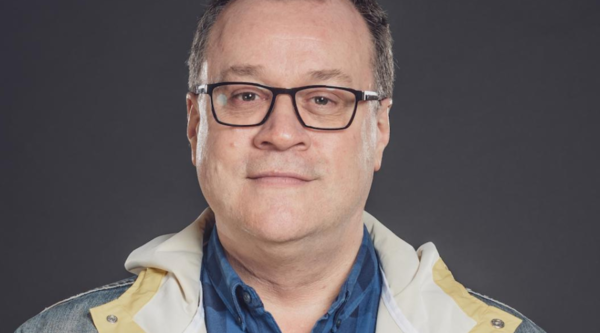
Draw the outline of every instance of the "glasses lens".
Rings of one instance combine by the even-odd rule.
[[[356,104],[356,98],[354,93],[341,89],[324,87],[304,89],[296,93],[296,102],[301,118],[307,126],[326,129],[333,129],[346,127],[351,120]]]
[[[263,120],[267,113],[272,100],[272,93],[268,90],[257,86],[242,84],[229,84],[216,87],[212,92],[213,104],[217,119],[223,123],[234,125],[253,125],[258,124]]]

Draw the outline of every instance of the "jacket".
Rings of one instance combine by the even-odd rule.
[[[80,294],[49,307],[17,329],[16,333],[46,332],[111,333],[206,333],[200,279],[204,233],[214,225],[214,213],[207,208],[197,220],[179,233],[158,237],[132,252],[124,266],[136,276]],[[377,318],[376,333],[545,333],[542,329],[515,310],[486,296],[471,291],[456,282],[432,243],[426,243],[417,250],[399,238],[366,211],[362,216],[379,257],[383,280],[382,290]]]

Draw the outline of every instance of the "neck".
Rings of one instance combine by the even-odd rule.
[[[302,314],[306,316],[315,317],[310,326],[326,312],[337,296],[351,269],[361,244],[363,235],[362,211],[350,221],[334,229],[322,231],[298,240],[280,243],[266,242],[246,234],[238,237],[218,228],[217,231],[229,262],[244,282],[254,288],[260,296],[267,310],[271,312],[281,326],[287,316]]]

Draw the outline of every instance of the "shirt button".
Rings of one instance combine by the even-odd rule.
[[[117,323],[118,319],[118,317],[114,315],[108,315],[106,318],[107,322],[111,323],[112,324]]]
[[[243,292],[243,299],[245,303],[250,304],[252,300],[252,299],[251,295],[247,292]]]
[[[497,329],[499,329],[504,328],[505,324],[503,320],[499,319],[492,319],[491,322],[492,326]]]
[[[241,325],[242,323],[242,319],[239,315],[236,319],[236,321],[237,325]]]
[[[336,322],[336,327],[340,328],[339,327],[341,326],[341,321],[342,323],[341,319],[338,319]]]

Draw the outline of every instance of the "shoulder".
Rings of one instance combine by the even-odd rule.
[[[469,294],[473,296],[487,304],[488,306],[492,306],[511,314],[516,317],[522,320],[522,322],[514,333],[547,333],[532,321],[519,312],[513,308],[494,299],[488,296],[483,295],[468,289]]]
[[[15,333],[32,333],[36,332],[53,333],[76,332],[80,333],[97,332],[90,316],[89,309],[109,302],[117,298],[127,290],[132,285],[135,280],[134,276],[77,295],[57,303],[47,308],[37,315],[31,318],[17,329]]]

